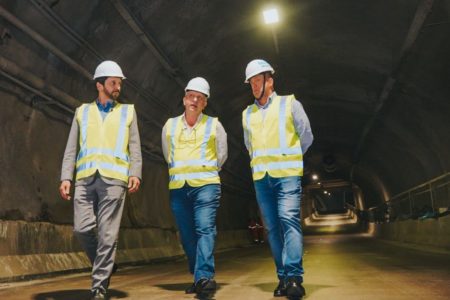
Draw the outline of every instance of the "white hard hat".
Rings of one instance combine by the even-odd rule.
[[[98,65],[95,71],[94,77],[93,78],[94,80],[100,77],[119,77],[123,79],[127,78],[123,75],[122,70],[118,64],[116,62],[107,60],[108,61],[104,61]]]
[[[187,90],[191,90],[199,92],[205,94],[209,99],[210,95],[210,87],[208,83],[204,78],[200,77],[195,77],[189,81],[185,89],[185,93]]]
[[[256,59],[254,60],[253,60],[247,65],[245,73],[246,76],[245,83],[248,83],[248,80],[252,77],[261,73],[266,72],[271,72],[271,74],[272,74],[276,73],[269,63],[264,60],[260,59]]]

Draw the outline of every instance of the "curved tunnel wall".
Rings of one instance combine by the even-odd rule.
[[[2,18],[0,53],[2,72],[11,72],[2,64],[10,60],[35,77],[35,81],[19,72],[12,75],[34,88],[34,92],[2,74],[0,78],[0,99],[3,105],[0,114],[0,215],[2,225],[0,233],[0,255],[48,253],[53,248],[44,242],[31,245],[23,240],[30,238],[29,233],[44,228],[40,241],[51,241],[56,236],[61,236],[60,242],[75,252],[79,250],[70,233],[72,214],[71,203],[60,200],[57,191],[60,166],[72,114],[50,103],[39,95],[47,95],[71,109],[96,97],[89,74],[105,55],[120,62],[128,78],[123,92],[124,100],[136,104],[144,153],[144,183],[139,194],[128,198],[122,224],[131,240],[121,240],[122,249],[145,249],[153,247],[161,255],[159,246],[169,245],[166,255],[176,255],[180,252],[168,203],[167,172],[160,150],[160,130],[166,119],[182,112],[181,101],[185,79],[191,76],[204,75],[211,80],[213,95],[207,113],[220,117],[229,135],[230,155],[222,174],[224,184],[222,201],[218,216],[219,238],[224,237],[223,245],[235,245],[245,241],[246,220],[255,210],[247,155],[243,146],[240,113],[251,100],[246,86],[231,83],[241,79],[244,64],[261,53],[253,47],[253,37],[266,38],[264,31],[256,31],[250,20],[235,22],[236,13],[225,13],[222,7],[205,1],[192,15],[186,14],[189,4],[185,3],[173,15],[190,24],[174,34],[171,27],[166,25],[165,16],[176,9],[167,2],[130,1],[129,6],[144,22],[143,27],[158,32],[159,43],[168,55],[162,58],[150,50],[108,1],[85,1],[83,7],[74,2],[58,2],[45,14],[27,1],[6,0],[1,5],[49,43],[38,41],[36,34],[28,33],[11,22]],[[342,165],[339,175],[349,180],[353,161],[352,154],[360,132],[354,125],[363,123],[370,117],[379,90],[388,75],[401,42],[396,37],[403,37],[416,7],[392,1],[372,3],[384,14],[389,11],[388,20],[395,20],[394,26],[384,22],[380,32],[376,22],[370,22],[370,33],[358,42],[358,58],[340,56],[352,52],[352,39],[366,33],[355,31],[347,36],[344,51],[332,41],[342,44],[329,26],[348,31],[363,19],[366,8],[359,6],[353,8],[362,19],[344,18],[349,7],[337,6],[325,13],[333,15],[334,24],[314,22],[317,11],[324,12],[319,0],[310,5],[303,4],[305,10],[311,12],[303,21],[309,30],[300,40],[295,29],[285,31],[293,45],[282,50],[287,62],[268,55],[285,74],[278,83],[280,93],[293,92],[300,97],[310,117],[317,144],[306,155],[306,162],[315,155],[321,158],[327,151],[335,149]],[[439,23],[449,17],[450,7],[440,0],[407,57],[394,75],[397,81],[373,126],[354,169],[353,182],[363,189],[366,209],[379,204],[396,194],[449,171],[450,164],[449,105],[449,91],[450,66],[447,58],[450,48],[447,38],[450,33],[448,27]],[[204,44],[204,23],[210,24],[208,30],[216,32],[218,37]],[[80,36],[76,37],[59,25],[55,25],[55,15],[68,24]],[[247,10],[254,10],[254,3],[250,1],[239,5],[243,16]],[[378,37],[378,46],[363,43]],[[148,259],[146,255],[134,256],[135,261]],[[307,47],[308,35],[314,43]],[[261,52],[273,53],[269,46]],[[393,5],[395,9],[386,9],[384,5]],[[112,42],[110,32],[116,33]],[[222,26],[227,20],[231,26]],[[52,45],[61,51],[52,51]],[[222,15],[218,23],[216,15]]]

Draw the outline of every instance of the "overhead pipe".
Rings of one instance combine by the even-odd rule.
[[[109,0],[113,3],[117,10],[124,20],[130,27],[144,44],[150,51],[180,87],[184,88],[186,84],[181,68],[175,66],[157,43],[154,38],[149,35],[144,29],[143,25],[139,21],[132,13],[122,0]],[[242,143],[239,143],[233,136],[229,136],[229,140],[231,145],[235,147],[236,149],[240,149]],[[218,111],[217,107],[215,103],[212,102],[208,104],[209,109],[218,115]]]
[[[85,77],[91,80],[93,75],[85,69],[68,56],[65,54],[46,39],[38,33],[32,29],[9,12],[2,6],[0,4],[0,15],[12,24],[26,33],[38,43],[48,49],[62,60],[75,69]]]
[[[131,28],[141,40],[144,44],[152,53],[155,57],[171,76],[177,83],[180,87],[184,88],[186,83],[184,79],[180,78],[179,69],[173,66],[173,64],[150,35],[143,30],[143,27],[140,23],[132,14],[126,6],[121,0],[110,0],[116,8],[119,13],[125,21]]]
[[[94,57],[100,61],[106,60],[106,58],[102,55],[82,37],[76,32],[68,25],[49,7],[47,3],[41,0],[28,0],[35,5],[43,15],[76,44],[81,47],[87,52],[91,53]],[[123,83],[127,86],[129,86],[135,90],[146,99],[150,100],[161,108],[167,111],[171,111],[170,108],[154,95],[146,91],[139,87],[137,83],[129,78]]]
[[[0,55],[0,69],[5,72],[1,74],[8,78],[21,86],[46,99],[52,102],[60,103],[59,107],[68,112],[73,113],[76,107],[77,107],[81,104],[78,100],[55,87],[46,83],[43,79],[23,69],[13,62],[7,59]],[[45,94],[49,94],[52,98],[49,97]],[[24,79],[27,83],[23,83]]]

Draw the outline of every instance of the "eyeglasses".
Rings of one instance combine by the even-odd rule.
[[[195,147],[196,141],[196,131],[194,128],[190,134],[187,133],[186,129],[182,129],[178,138],[179,143],[178,144],[179,146],[177,147],[182,148],[191,148]]]
[[[203,95],[198,95],[187,93],[185,96],[186,98],[190,100],[194,100],[196,98],[198,100],[204,100],[207,98]]]

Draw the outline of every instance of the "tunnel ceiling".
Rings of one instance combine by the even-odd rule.
[[[315,140],[306,157],[306,176],[317,171],[322,178],[353,180],[365,190],[382,198],[388,193],[396,193],[447,171],[450,164],[447,153],[450,145],[448,130],[449,97],[450,1],[385,0],[381,1],[346,0],[273,1],[281,13],[282,22],[272,29],[262,23],[261,12],[268,1],[147,1],[143,0],[121,1],[3,0],[1,5],[0,44],[3,89],[26,89],[12,78],[30,84],[29,72],[46,83],[37,90],[63,105],[47,104],[66,123],[78,101],[88,102],[96,95],[89,78],[98,63],[105,58],[119,62],[128,78],[124,93],[124,101],[136,103],[144,149],[148,159],[161,160],[160,131],[166,119],[182,112],[183,88],[190,77],[203,76],[211,83],[211,96],[206,113],[219,117],[228,134],[230,156],[224,170],[240,178],[238,184],[244,189],[251,183],[248,167],[248,156],[242,143],[241,111],[253,101],[248,87],[243,82],[246,63],[255,58],[265,58],[276,68],[275,83],[278,94],[294,93],[303,104],[311,122]],[[64,97],[54,91],[51,86],[63,92]],[[274,45],[274,33],[278,48]]]

